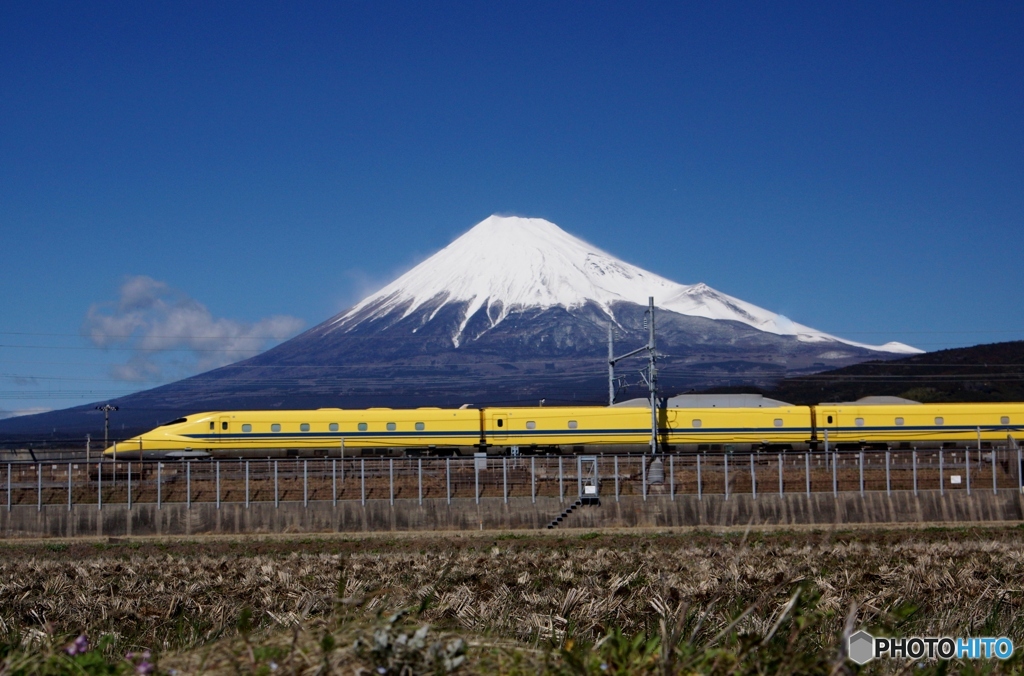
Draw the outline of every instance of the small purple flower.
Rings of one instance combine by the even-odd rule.
[[[152,674],[154,670],[154,665],[147,660],[144,659],[143,661],[139,663],[136,667],[136,673],[138,674],[145,675]]]
[[[64,649],[68,655],[73,656],[87,652],[89,648],[89,643],[86,634],[82,634]]]

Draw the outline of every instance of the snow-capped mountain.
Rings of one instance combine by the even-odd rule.
[[[694,317],[741,322],[758,330],[782,336],[793,336],[804,342],[835,342],[882,352],[910,355],[921,351],[894,341],[878,347],[844,340],[794,322],[789,319],[710,288],[706,284],[682,285],[623,261],[575,237],[545,219],[492,215],[424,262],[326,324],[329,330],[350,330],[356,325],[394,314],[399,321],[429,307],[421,320],[431,322],[444,308],[459,304],[461,319],[450,336],[454,347],[461,345],[468,322],[483,308],[490,328],[497,326],[512,313],[556,307],[573,310],[592,303],[615,322],[614,305],[621,303],[645,304],[648,297],[655,297],[656,308]]]
[[[608,331],[613,326],[617,355],[646,344],[644,319],[648,297],[655,297],[660,394],[668,396],[694,389],[728,386],[772,387],[787,375],[813,373],[870,360],[891,359],[919,351],[898,343],[870,346],[830,336],[700,284],[683,285],[628,264],[541,219],[491,216],[403,276],[346,311],[256,357],[112,402],[119,406],[117,418],[122,434],[148,429],[164,421],[197,411],[280,408],[538,405],[607,403]],[[103,416],[90,406],[0,421],[0,435],[81,435],[102,430]],[[642,360],[626,361],[616,366],[618,400],[646,394],[640,375]]]

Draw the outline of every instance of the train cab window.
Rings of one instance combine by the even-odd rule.
[[[526,424],[526,428],[531,430],[536,428],[536,422],[534,421],[527,421]]]
[[[243,433],[249,433],[253,430],[251,424],[242,424],[241,429]]]
[[[1010,420],[1008,416],[1004,416],[1000,418],[1000,423],[1004,425],[1008,425],[1010,422]]]
[[[832,424],[833,422],[833,416],[828,416],[827,418],[827,422],[828,424]]]
[[[863,418],[855,418],[855,425],[859,427],[863,427],[865,423]]]
[[[301,423],[300,426],[300,431],[305,432],[311,431],[310,430],[310,425],[307,423]]]
[[[221,428],[223,431],[227,431],[228,429],[228,423],[226,422],[222,422],[221,424]]]
[[[274,432],[280,432],[281,430],[281,425],[277,423],[273,423],[271,426],[271,431]]]
[[[421,431],[425,430],[425,423],[421,422],[416,422],[415,425],[415,430],[417,431]]]
[[[940,417],[936,417],[934,420],[936,426],[940,426],[944,424],[944,418]]]
[[[359,424],[358,422],[358,431],[367,431],[368,427],[368,424],[364,422],[360,422]]]
[[[498,428],[503,427],[503,419],[498,418],[496,422]]]
[[[777,427],[783,427],[783,419],[777,418],[775,419],[774,420],[774,426]]]
[[[699,419],[693,419],[692,422],[692,427],[695,428],[700,428],[702,425],[702,421]]]
[[[896,417],[898,418],[895,418],[895,425],[898,426],[903,426],[904,424],[904,418],[900,417]]]
[[[571,429],[577,429],[578,427],[578,422],[574,420],[569,420],[568,423],[568,428]]]
[[[388,422],[386,426],[387,430],[390,431],[395,431],[396,429],[396,423],[392,422]]]
[[[338,423],[330,423],[329,426],[329,431],[333,432],[337,432],[339,430],[339,426]]]

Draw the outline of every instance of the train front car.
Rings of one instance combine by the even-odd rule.
[[[163,424],[144,434],[122,441],[116,442],[104,451],[103,455],[109,459],[128,460],[174,458],[201,458],[210,456],[210,443],[203,438],[210,436],[203,433],[211,430],[219,413],[199,413],[177,419]]]
[[[818,405],[816,411],[819,437],[828,439],[830,448],[841,450],[872,449],[893,449],[897,450],[976,447],[980,444],[982,448],[1017,448],[1024,433],[1024,403],[923,404],[895,398],[872,397],[861,401]]]

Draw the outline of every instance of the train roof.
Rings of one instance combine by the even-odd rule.
[[[674,396],[668,399],[667,408],[767,408],[790,407],[794,404],[769,398],[756,394],[686,394]],[[638,398],[612,404],[616,407],[649,407],[650,403],[648,399]]]

